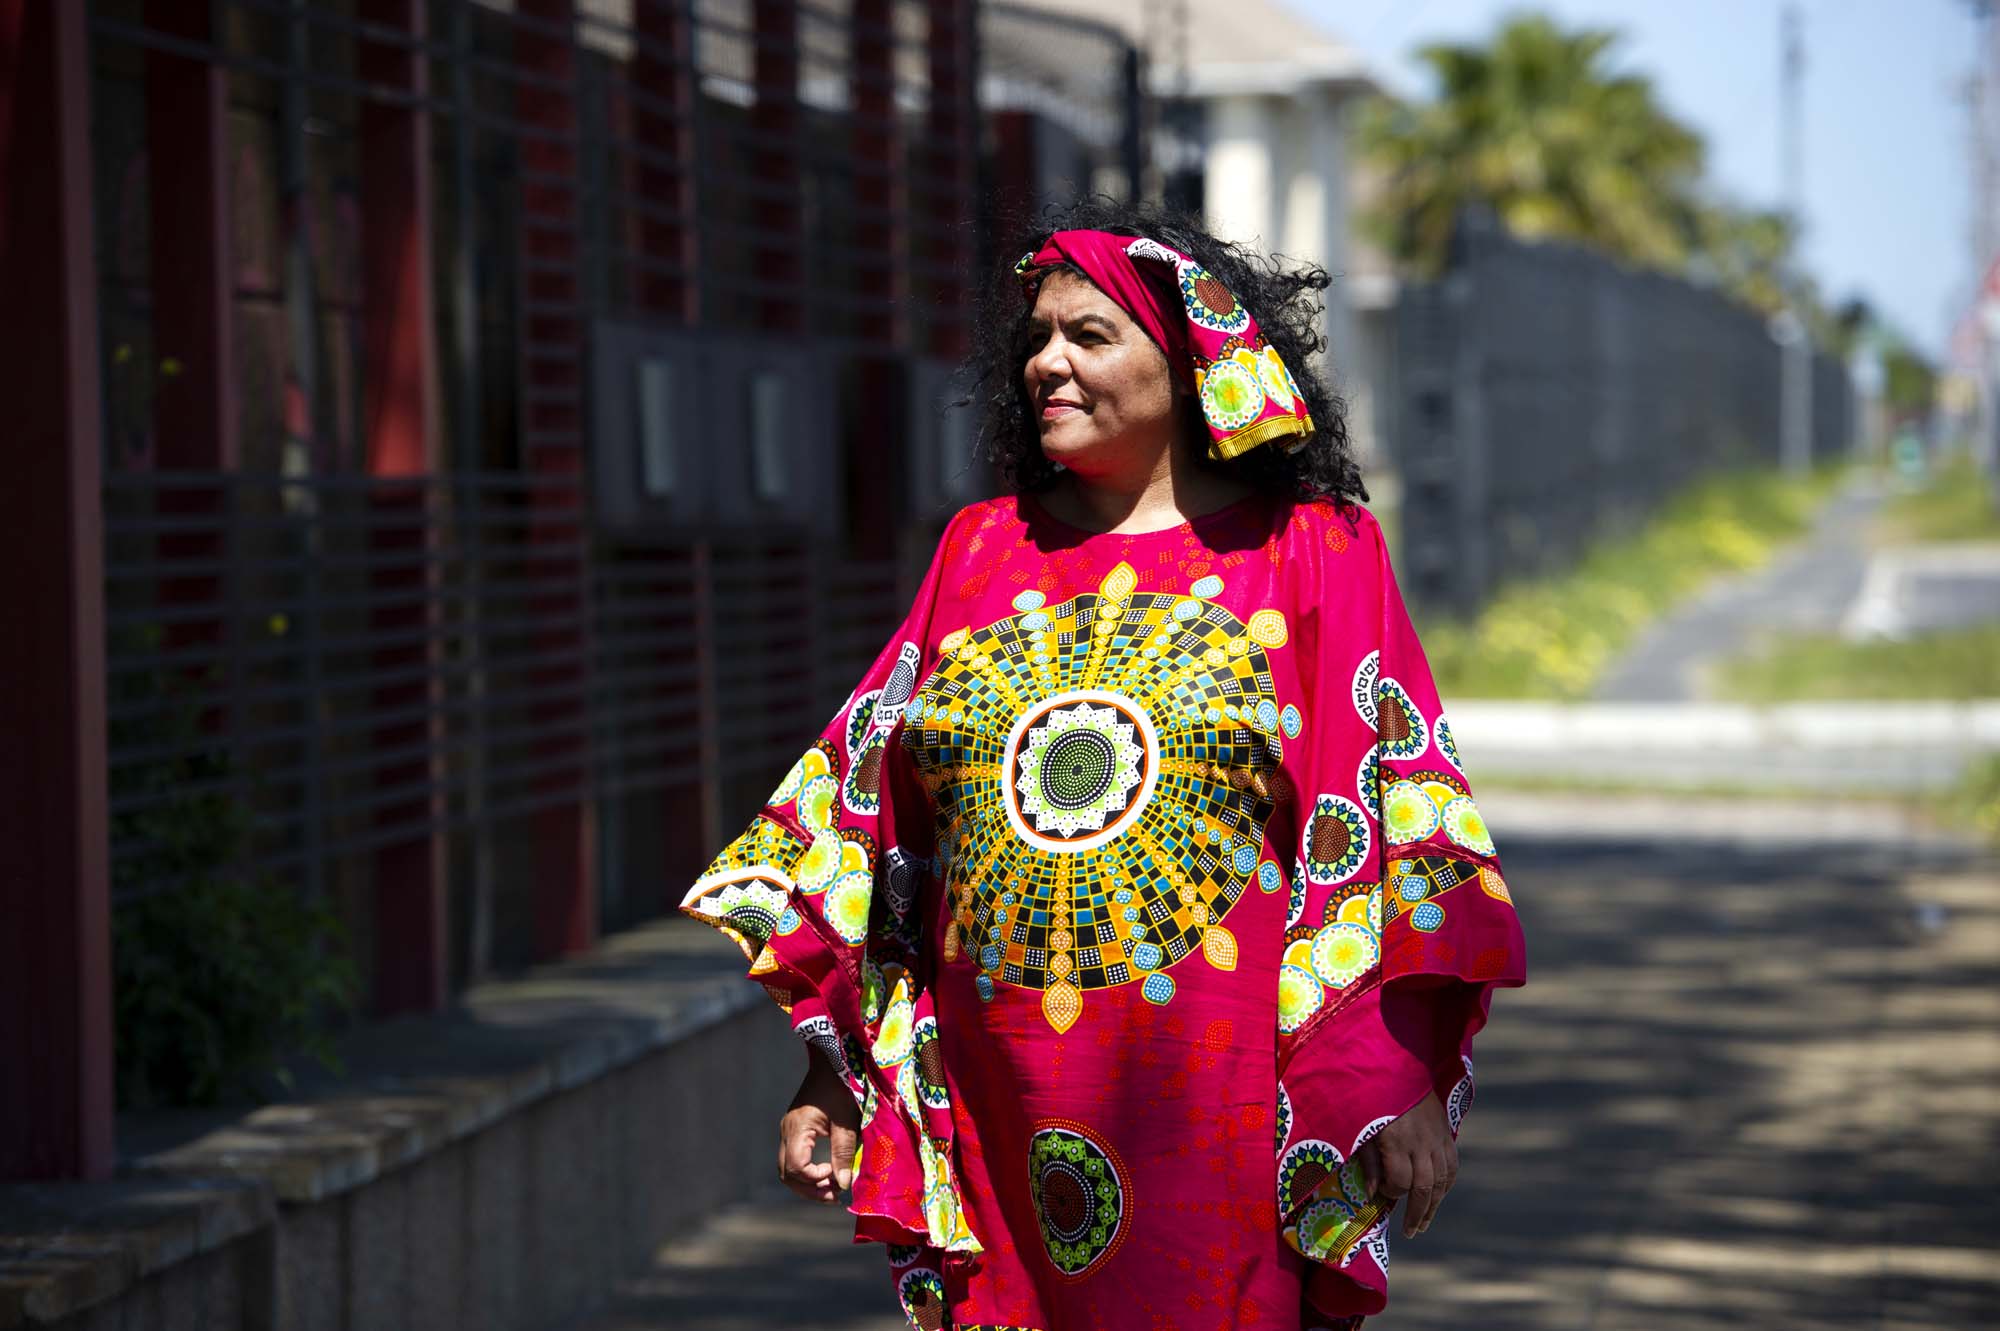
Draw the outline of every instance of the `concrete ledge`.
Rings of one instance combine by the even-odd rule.
[[[296,1067],[298,1092],[284,1103],[235,1110],[131,1114],[119,1121],[123,1178],[111,1183],[0,1186],[0,1328],[246,1331],[538,1330],[587,1313],[668,1234],[696,1225],[710,1209],[748,1195],[769,1169],[765,1143],[803,1062],[783,1016],[743,974],[746,964],[726,938],[677,917],[608,940],[592,953],[473,989],[450,1012],[362,1028],[339,1042],[348,1075],[335,1079],[314,1065]]]
[[[558,1091],[574,1088],[769,1000],[744,978],[741,954],[716,933],[688,920],[661,921],[610,940],[586,956],[538,968],[519,978],[476,986],[448,1013],[382,1023],[353,1034],[337,1046],[348,1076],[335,1081],[314,1063],[296,1066],[297,1098],[245,1113],[129,1115],[120,1122],[121,1143],[136,1173],[250,1177],[268,1182],[282,1202],[323,1201],[422,1159]]]
[[[0,1189],[0,1328],[49,1324],[120,1295],[148,1277],[272,1225],[276,1211],[269,1190],[251,1181],[187,1179],[7,1186]]]

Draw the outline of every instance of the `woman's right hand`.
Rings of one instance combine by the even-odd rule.
[[[809,1064],[807,1073],[780,1125],[779,1173],[786,1186],[805,1199],[831,1204],[850,1186],[860,1127],[859,1109],[846,1082],[819,1050],[808,1044]],[[830,1161],[816,1161],[812,1158],[820,1137],[830,1138]]]

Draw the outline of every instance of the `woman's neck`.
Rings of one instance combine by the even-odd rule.
[[[1121,484],[1109,479],[1087,479],[1070,470],[1063,471],[1052,485],[1036,497],[1051,514],[1065,523],[1106,534],[1135,534],[1170,529],[1241,500],[1254,492],[1254,487],[1243,481],[1190,467],[1182,472],[1150,477],[1141,482]]]

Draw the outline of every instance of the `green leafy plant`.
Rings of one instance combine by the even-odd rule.
[[[328,1033],[330,1020],[352,1009],[360,984],[341,921],[326,903],[243,867],[253,823],[230,778],[236,769],[228,750],[204,725],[200,677],[170,669],[113,674],[111,696],[115,714],[126,703],[145,704],[111,723],[112,751],[157,755],[113,768],[113,798],[145,794],[147,803],[113,816],[113,842],[128,849],[113,862],[113,887],[119,903],[113,921],[117,1087],[120,1106],[206,1106],[242,1098],[262,1101],[268,1084],[292,1085],[283,1060],[294,1052],[308,1053],[337,1074],[341,1069]],[[139,652],[155,650],[158,634],[145,632],[128,640]]]

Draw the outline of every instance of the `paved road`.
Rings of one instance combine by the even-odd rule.
[[[1880,635],[1898,637],[2000,621],[2000,543],[1960,543],[1905,546],[1879,552],[1871,559],[1862,588],[1843,621],[1842,631],[1852,639]]]
[[[1464,1173],[1431,1235],[1396,1247],[1393,1307],[1370,1330],[1677,1331],[1681,1328],[2000,1327],[2000,888],[2000,864],[1964,848],[1928,841],[1895,816],[1866,806],[1699,803],[1669,798],[1597,802],[1492,794],[1485,804],[1528,927],[1532,983],[1501,995],[1479,1049],[1483,1088],[1463,1139]],[[589,1330],[894,1331],[879,1249],[849,1247],[843,1214],[783,1200],[722,1215],[702,1235],[674,1242]]]
[[[1700,596],[1653,624],[1606,674],[1593,695],[1599,700],[1630,702],[1688,701],[1704,696],[1704,667],[1743,650],[1762,633],[1837,633],[1862,590],[1868,569],[1867,527],[1884,498],[1864,477],[1821,509],[1808,536],[1756,571],[1722,580]]]

